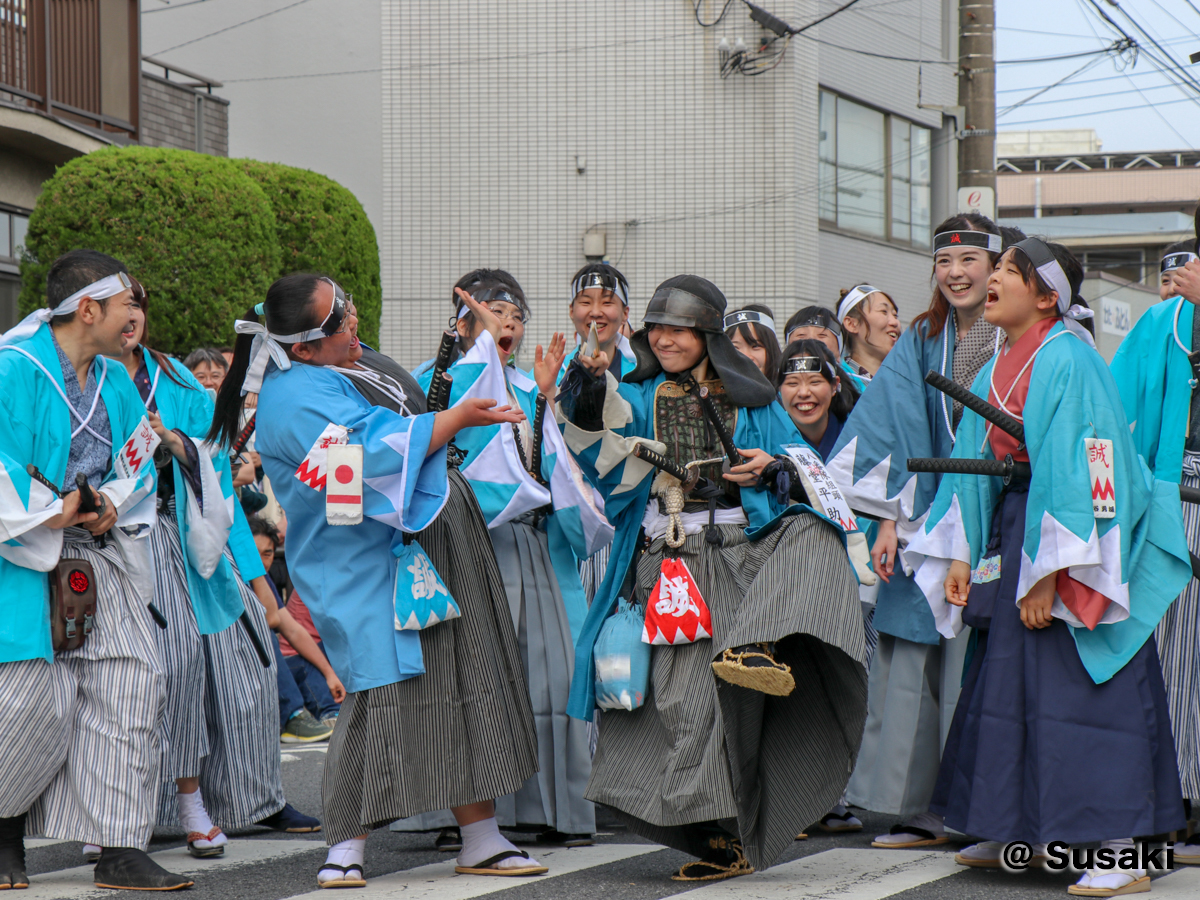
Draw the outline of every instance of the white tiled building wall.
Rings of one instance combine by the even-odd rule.
[[[761,77],[719,79],[717,43],[724,36],[755,41],[761,32],[740,8],[716,28],[702,29],[693,17],[691,0],[609,0],[603,3],[485,0],[416,4],[394,0],[384,4],[384,228],[381,236],[385,305],[382,345],[408,364],[429,356],[450,310],[450,287],[461,274],[479,265],[505,267],[519,279],[534,309],[524,355],[527,363],[534,343],[565,327],[570,277],[583,262],[583,233],[594,225],[606,233],[608,257],[629,277],[637,317],[659,281],[682,272],[699,273],[719,284],[734,305],[763,300],[782,312],[817,294],[815,193],[816,57],[796,41],[778,69]],[[796,0],[773,9],[793,23],[809,20],[818,4]]]

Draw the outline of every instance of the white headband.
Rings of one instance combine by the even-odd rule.
[[[281,370],[291,369],[291,362],[284,348],[265,326],[259,323],[245,320],[235,320],[235,332],[239,334],[249,334],[254,336],[248,366],[241,390],[242,395],[260,392],[268,363],[273,360]]]
[[[856,286],[844,296],[838,307],[837,317],[839,322],[845,318],[850,311],[872,293],[881,292],[878,288],[864,284]]]
[[[32,336],[43,323],[48,323],[52,318],[71,314],[77,311],[82,300],[86,297],[96,300],[108,299],[132,288],[132,283],[126,273],[120,272],[101,279],[74,293],[54,308],[42,308],[34,311],[14,327],[0,336],[0,346],[4,346],[24,340]]]
[[[574,280],[572,284],[572,301],[584,290],[596,287],[614,293],[626,308],[629,304],[627,284],[615,275],[605,272],[589,272]]]
[[[1095,348],[1095,341],[1090,332],[1081,324],[1081,320],[1094,318],[1093,311],[1079,304],[1072,304],[1073,294],[1069,279],[1061,265],[1044,242],[1037,238],[1027,238],[1012,246],[1022,252],[1034,265],[1039,277],[1058,294],[1056,303],[1059,314],[1063,316],[1065,327],[1090,346]]]

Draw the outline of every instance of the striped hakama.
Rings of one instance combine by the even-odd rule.
[[[326,840],[331,846],[394,820],[491,799],[515,792],[537,771],[537,743],[530,703],[504,585],[474,493],[457,470],[450,470],[448,502],[436,520],[416,537],[460,607],[462,616],[420,631],[425,675],[346,695],[326,759],[323,789]]]
[[[158,817],[159,825],[178,825],[175,778],[199,777],[205,807],[213,822],[227,831],[248,826],[281,810],[285,803],[281,777],[278,724],[278,688],[273,654],[270,668],[264,668],[241,624],[236,622],[218,634],[200,636],[188,591],[178,525],[173,509],[161,512],[150,538],[155,570],[155,603],[170,625],[157,633],[159,653],[167,676],[167,715],[168,750],[165,754]],[[255,594],[238,578],[244,605],[264,647],[269,649],[275,638],[267,627],[264,612]]]
[[[652,542],[638,564],[638,597],[644,601],[658,582],[663,555],[682,557],[711,612],[714,638],[690,644],[652,647],[651,684],[645,704],[635,711],[605,711],[587,797],[615,808],[634,831],[652,840],[699,856],[688,825],[715,820],[741,838],[749,862],[758,869],[770,865],[794,840],[796,834],[837,804],[854,764],[866,713],[867,689],[863,624],[857,585],[842,544],[832,527],[809,514],[786,518],[774,532],[750,543],[739,525],[716,525],[722,544],[709,544],[704,533],[689,535],[679,550],[668,549],[661,537]],[[718,680],[709,666],[728,647],[776,641],[776,659],[791,666],[797,688],[787,697],[769,696]]]
[[[153,831],[163,746],[160,729],[165,703],[165,682],[155,647],[155,624],[127,575],[124,560],[113,538],[102,550],[83,528],[65,529],[62,557],[87,560],[94,567],[97,597],[94,628],[82,648],[58,653],[49,673],[44,663],[5,665],[6,676],[13,665],[24,667],[16,671],[53,685],[53,704],[67,701],[67,730],[53,724],[51,731],[60,740],[57,770],[28,812],[27,832],[64,840],[86,842],[103,846],[145,849]],[[38,757],[14,758],[6,749],[3,770],[30,769],[31,777],[19,794],[28,794],[34,769],[40,778],[46,767]],[[5,684],[5,708],[21,685]],[[19,736],[18,743],[31,750],[33,742]],[[27,686],[32,695],[45,691],[32,683]],[[7,732],[6,748],[20,730]]]
[[[1166,688],[1183,796],[1200,803],[1200,624],[1200,582],[1193,578],[1178,598],[1170,605],[1158,626],[1155,633]],[[1193,553],[1200,553],[1200,505],[1186,503],[1182,505],[1185,530],[1189,547]],[[1191,487],[1200,487],[1200,454],[1185,453],[1182,484]]]

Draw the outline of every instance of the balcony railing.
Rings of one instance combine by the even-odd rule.
[[[139,93],[139,13],[137,0],[0,0],[0,99],[39,110],[94,129],[122,135],[135,142],[138,137]]]

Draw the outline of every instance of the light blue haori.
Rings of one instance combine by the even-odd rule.
[[[0,429],[0,592],[4,596],[5,614],[0,619],[0,663],[34,659],[54,660],[48,617],[48,573],[60,560],[64,532],[45,527],[44,522],[62,512],[62,501],[28,475],[26,466],[33,463],[55,486],[64,486],[75,431],[83,432],[81,421],[94,428],[88,440],[104,446],[106,475],[101,486],[109,503],[115,504],[119,516],[112,537],[123,550],[134,546],[124,529],[144,536],[155,521],[156,472],[151,454],[138,454],[119,462],[118,455],[138,430],[149,428],[139,393],[123,366],[99,356],[94,360],[87,383],[98,385],[97,410],[103,407],[107,428],[93,427],[102,422],[73,400],[74,414],[68,406],[68,387],[56,342],[48,324],[42,324],[29,336],[0,348],[0,412],[7,427]],[[80,389],[72,366],[70,377]]]
[[[1111,679],[1147,641],[1167,608],[1192,576],[1176,485],[1154,477],[1135,447],[1114,379],[1098,353],[1066,330],[1060,321],[1051,328],[1033,362],[1028,397],[1023,410],[1026,444],[1032,465],[1017,602],[1042,578],[1065,568],[1072,578],[1111,600],[1100,623],[1090,630],[1055,597],[1053,615],[1070,625],[1081,661],[1097,685]],[[970,475],[945,475],[925,522],[903,553],[943,635],[950,638],[962,629],[962,609],[946,603],[942,586],[952,560],[962,560],[977,568],[988,542],[1001,485],[1000,479]],[[1094,513],[1086,438],[1112,440],[1116,517],[1099,519]],[[985,434],[986,421],[965,410],[953,456],[971,459],[993,459]],[[981,398],[987,395],[995,359],[982,369],[972,389]]]
[[[866,387],[845,423],[826,468],[846,496],[852,510],[877,518],[895,521],[901,544],[918,531],[937,491],[940,475],[932,473],[909,474],[906,464],[908,457],[948,457],[954,445],[953,410],[949,397],[923,381],[931,368],[951,378],[956,340],[953,318],[949,319],[936,339],[926,339],[928,324],[923,323],[904,332]],[[889,582],[880,582],[873,622],[877,631],[918,643],[937,645],[940,638],[921,589],[897,567]]]
[[[227,543],[246,583],[265,574],[259,554],[241,506],[234,495],[228,451],[205,443],[205,437],[213,421],[214,407],[207,391],[181,363],[171,360],[172,371],[183,386],[168,378],[151,354],[143,350],[143,358],[151,384],[151,396],[166,429],[180,431],[192,439],[200,456],[200,464],[210,466],[220,485],[221,497],[205,498],[206,503],[221,503],[233,517]],[[186,569],[188,590],[200,633],[204,635],[219,633],[234,623],[244,610],[243,597],[230,561],[222,554],[201,567],[211,569],[208,578],[197,571],[199,561],[191,557],[188,538],[189,532],[199,525],[191,520],[192,510],[188,504],[184,478],[178,460],[172,458],[172,466],[181,548]]]
[[[356,692],[393,683],[424,673],[419,630],[396,630],[394,607],[396,559],[391,550],[403,533],[418,533],[437,517],[446,500],[448,489],[445,449],[430,447],[434,415],[408,417],[370,404],[347,378],[329,369],[301,364],[282,370],[270,363],[258,401],[256,445],[275,493],[288,516],[289,572],[312,615],[331,663],[349,692]],[[326,495],[324,479],[301,479],[297,471],[330,427],[344,429],[347,443],[363,446],[362,490],[363,520],[355,525],[329,525],[326,520]]]

